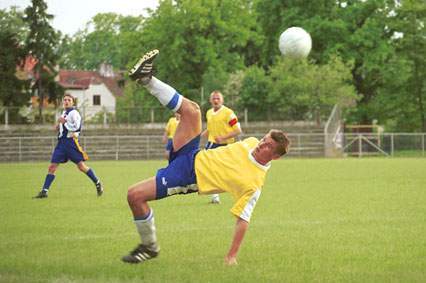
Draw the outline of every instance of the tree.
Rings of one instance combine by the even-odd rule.
[[[396,10],[395,29],[403,35],[396,39],[397,55],[405,59],[408,64],[410,72],[406,82],[406,89],[400,94],[406,96],[406,100],[405,107],[409,107],[413,108],[413,130],[417,130],[426,132],[426,46],[426,4],[424,1],[408,0],[402,2],[401,6]]]
[[[278,63],[271,69],[271,90],[268,96],[268,100],[274,108],[283,113],[288,113],[287,119],[313,119],[319,124],[328,116],[333,105],[338,104],[350,106],[357,97],[355,90],[351,84],[351,65],[343,63],[339,57],[333,56],[327,64],[321,65],[317,65],[303,60],[279,59]]]
[[[260,50],[261,56],[261,60],[260,65],[267,69],[274,65],[279,54],[278,41],[280,34],[289,27],[296,26],[302,27],[311,34],[313,41],[313,47],[309,57],[320,63],[327,62],[329,54],[335,54],[341,43],[343,37],[347,34],[345,22],[341,18],[338,12],[339,8],[337,1],[331,0],[314,1],[306,0],[271,0],[269,1],[257,0],[254,6],[257,23],[260,31],[264,37],[263,43]]]
[[[246,108],[249,110],[249,114],[250,120],[260,120],[265,117],[265,112],[270,120],[271,118],[271,111],[270,110],[272,107],[268,97],[271,90],[272,83],[271,85],[270,79],[262,68],[257,66],[250,66],[244,73],[244,77],[242,81],[238,103],[239,108]]]
[[[11,106],[21,106],[26,104],[29,100],[28,94],[25,90],[28,86],[28,81],[19,79],[16,75],[17,67],[22,64],[24,56],[24,51],[19,44],[17,36],[10,31],[1,29],[0,32],[0,101],[2,105],[10,107]]]
[[[84,30],[78,32],[71,38],[64,38],[60,47],[64,51],[64,55],[60,62],[62,66],[71,69],[95,70],[103,63],[111,64],[115,69],[123,69],[138,56],[140,51],[139,39],[143,21],[143,17],[123,16],[113,13],[99,13],[93,17]]]
[[[226,104],[230,106],[231,108],[235,108],[239,103],[240,105],[240,95],[245,75],[244,70],[239,70],[235,72],[230,74],[228,80],[225,85],[223,89],[223,93],[226,97]]]
[[[59,35],[52,27],[49,22],[54,17],[47,13],[47,4],[42,0],[32,0],[32,5],[26,8],[24,20],[29,26],[29,33],[25,43],[27,54],[37,60],[35,67],[36,84],[34,86],[33,90],[36,91],[39,99],[39,115],[42,123],[44,119],[42,114],[45,97],[50,97],[54,94],[45,88],[42,82],[54,83],[55,71],[56,63],[58,59],[58,55],[56,51]],[[50,90],[54,89],[59,90],[59,88],[54,88],[50,87]]]
[[[394,50],[391,39],[393,32],[389,27],[390,16],[395,7],[396,1],[378,0],[362,1],[364,0],[342,1],[327,0],[319,1],[296,1],[292,0],[276,1],[264,1],[258,0],[255,5],[257,12],[258,20],[263,32],[268,35],[262,48],[262,66],[267,69],[274,65],[278,57],[278,38],[281,32],[291,26],[300,26],[304,28],[310,33],[313,40],[313,48],[309,58],[313,59],[316,64],[326,64],[335,54],[339,54],[344,62],[352,62],[352,80],[357,92],[362,95],[357,107],[348,118],[352,123],[371,123],[373,119],[377,118],[373,103],[374,99],[382,90],[385,84],[384,79],[387,65],[393,58]]]
[[[11,33],[14,37],[19,46],[23,44],[28,33],[28,28],[23,19],[23,12],[17,9],[16,7],[12,6],[8,11],[4,10],[0,10],[0,29],[3,31],[7,31]]]
[[[146,19],[140,39],[139,46],[143,46],[143,50],[158,48],[161,52],[157,63],[159,76],[169,82],[188,97],[198,101],[201,87],[206,83],[211,84],[210,74],[217,70],[221,73],[230,73],[244,67],[244,54],[240,51],[245,49],[247,45],[254,36],[255,19],[251,13],[250,1],[236,0],[210,0],[202,1],[189,0],[185,1],[161,1],[158,9]],[[225,78],[223,84],[227,83]]]

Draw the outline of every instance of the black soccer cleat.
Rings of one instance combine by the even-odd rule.
[[[97,195],[98,197],[102,196],[104,190],[100,181],[99,180],[96,184]]]
[[[32,198],[34,199],[38,199],[47,198],[48,196],[47,191],[43,190],[41,191],[37,194],[37,195]]]
[[[133,67],[129,72],[129,77],[133,80],[139,80],[143,81],[144,79],[148,81],[150,80],[153,74],[153,62],[155,58],[159,53],[159,50],[155,49],[153,50],[148,52],[143,55]]]
[[[143,262],[154,258],[158,256],[159,252],[160,251],[155,251],[148,249],[148,247],[142,244],[141,244],[133,250],[130,254],[122,257],[122,261],[127,263],[131,263],[134,264]]]

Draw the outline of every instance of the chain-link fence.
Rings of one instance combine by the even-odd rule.
[[[413,134],[409,133],[388,133],[380,136],[369,134],[347,134],[343,135],[341,147],[337,147],[343,152],[340,156],[351,157],[379,156],[396,157],[425,157],[425,145],[426,133]],[[130,135],[118,136],[80,136],[80,142],[92,160],[136,160],[163,159],[165,150],[160,135]],[[0,137],[0,146],[2,150],[0,154],[0,162],[43,161],[48,161],[51,153],[56,145],[56,137],[46,137],[35,136],[31,137]],[[326,156],[325,134],[290,133],[289,137],[292,143],[288,157],[322,157]],[[249,135],[260,138],[265,134],[263,133]],[[248,136],[243,134],[242,139]]]
[[[164,107],[115,107],[93,106],[83,106],[78,109],[82,117],[84,124],[103,125],[137,124],[165,122],[172,116],[172,112]],[[314,121],[320,124],[326,121],[330,113],[332,108],[328,106],[317,112],[323,114],[314,115],[307,112],[301,116],[293,111],[283,111],[272,107],[266,111],[259,108],[231,107],[234,111],[241,122],[246,123],[256,121],[292,121],[297,120]],[[54,108],[50,106],[43,109],[43,120],[39,115],[39,109],[31,107],[0,107],[0,125],[6,128],[10,125],[35,125],[43,123],[45,124],[54,123],[62,112],[62,108]],[[204,103],[201,107],[203,115],[211,107],[208,103]]]

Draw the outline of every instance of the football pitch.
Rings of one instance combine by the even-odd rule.
[[[404,158],[369,158],[364,159],[284,159],[273,163],[239,254],[239,266],[224,266],[223,259],[231,243],[235,221],[229,210],[234,202],[228,194],[221,194],[221,205],[211,205],[207,196],[179,195],[152,203],[161,251],[158,258],[138,265],[123,264],[120,259],[137,245],[139,240],[127,203],[126,194],[129,185],[155,174],[157,168],[166,164],[162,161],[148,161],[88,162],[103,182],[106,193],[98,199],[93,184],[71,164],[60,165],[48,199],[35,200],[31,198],[40,190],[49,163],[0,164],[0,282],[411,282],[426,282],[426,159]]]

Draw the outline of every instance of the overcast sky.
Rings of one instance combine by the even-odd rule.
[[[158,4],[158,0],[45,0],[48,6],[48,12],[54,15],[55,17],[51,24],[56,29],[67,34],[72,35],[80,29],[83,29],[88,21],[95,15],[99,13],[113,12],[118,14],[135,16],[140,15],[146,15],[146,11],[143,11],[147,8],[155,9]],[[0,9],[8,8],[11,6],[17,6],[23,9],[31,4],[31,0],[0,0]]]

